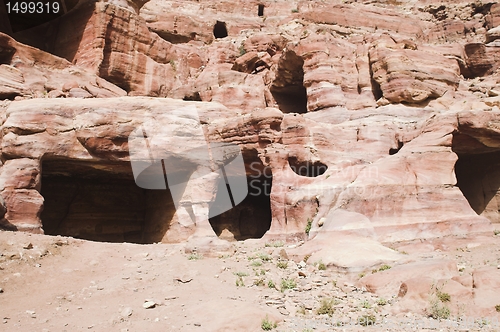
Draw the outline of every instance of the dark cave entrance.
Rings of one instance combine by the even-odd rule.
[[[328,168],[325,164],[319,161],[313,161],[315,162],[307,161],[301,161],[296,157],[290,156],[288,160],[290,166],[295,173],[302,176],[311,177],[316,177],[321,175],[325,173]]]
[[[258,7],[258,16],[260,17],[264,16],[264,6],[263,4],[259,4]]]
[[[225,22],[217,21],[215,25],[214,24],[213,33],[215,38],[218,39],[227,37],[228,35],[227,27]]]
[[[458,159],[455,165],[455,173],[457,180],[457,185],[469,203],[471,207],[476,213],[489,219],[493,222],[500,222],[500,151],[492,151],[470,136],[461,134],[455,134],[453,140],[453,151],[458,154]]]
[[[43,227],[45,234],[68,236],[87,240],[105,242],[126,242],[143,244],[160,242],[167,231],[174,213],[175,209],[169,190],[145,190],[136,186],[129,163],[121,162],[104,162],[94,163],[78,161],[48,160],[42,162],[42,184],[41,193],[44,198],[44,207],[41,217]]]
[[[258,172],[256,167],[249,167],[256,172],[252,175],[247,175],[248,194],[242,202],[233,208],[219,215],[210,218],[210,223],[217,236],[226,240],[235,240],[239,241],[251,238],[261,238],[269,229],[271,225],[271,210],[270,195],[272,183],[272,174],[263,172],[264,168],[262,164],[258,162],[260,166]],[[220,180],[217,197],[225,188],[225,182]],[[245,162],[245,165],[254,165],[254,163],[249,163]],[[211,207],[211,209],[216,205],[217,199]]]
[[[276,77],[271,86],[270,91],[279,109],[284,113],[307,113],[307,92],[304,86],[304,72],[303,68],[304,62],[302,58],[292,51],[286,51],[281,57],[278,63],[278,69]]]

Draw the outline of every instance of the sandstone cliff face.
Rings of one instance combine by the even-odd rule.
[[[403,2],[399,5],[301,1],[260,2],[154,1],[143,3],[82,1],[64,15],[37,28],[0,35],[0,89],[2,125],[0,187],[4,212],[1,228],[77,236],[98,240],[142,242],[181,242],[194,237],[233,239],[260,237],[326,239],[329,234],[356,234],[383,242],[487,231],[500,221],[497,166],[500,162],[500,79],[499,8],[497,4]],[[196,177],[187,173],[185,190],[179,200],[169,191],[140,190],[134,183],[128,141],[130,134],[149,120],[176,133],[162,148],[173,156],[185,145],[193,144],[175,124],[184,121],[178,109],[195,108],[200,117],[197,124],[208,142],[238,145],[243,157],[249,196],[233,210],[211,217],[225,188],[220,176]],[[48,34],[57,28],[57,38]]]

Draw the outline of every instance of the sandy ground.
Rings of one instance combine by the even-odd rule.
[[[323,270],[317,262],[297,263],[286,259],[287,247],[301,244],[268,243],[256,240],[234,243],[234,250],[227,254],[209,256],[186,254],[183,246],[159,244],[147,245],[100,243],[68,238],[5,232],[0,232],[0,331],[262,331],[262,321],[267,318],[271,324],[277,322],[276,331],[405,331],[413,329],[406,327],[384,326],[383,319],[401,319],[409,317],[408,313],[395,312],[394,307],[398,298],[383,299],[387,302],[382,305],[379,297],[355,286],[360,274],[344,274],[331,269]],[[500,266],[500,235],[471,238],[454,238],[391,244],[394,249],[403,251],[416,260],[444,257],[456,260],[466,273],[480,266]],[[317,314],[323,298],[335,298],[333,317]],[[372,314],[377,323],[371,327],[340,325]],[[294,280],[294,289],[282,289],[281,280]],[[485,331],[500,331],[500,327],[489,324],[476,328]],[[436,330],[451,331],[458,330],[444,325]],[[432,322],[432,318],[418,317]]]

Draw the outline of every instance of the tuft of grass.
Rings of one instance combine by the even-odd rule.
[[[239,277],[245,277],[250,275],[246,272],[238,271],[240,272],[234,272],[235,275]]]
[[[364,326],[370,326],[375,325],[376,319],[374,315],[370,314],[366,314],[358,318],[358,324]]]
[[[278,268],[282,269],[286,269],[288,266],[288,262],[284,261],[278,261],[276,265]]]
[[[288,289],[292,289],[297,287],[297,284],[295,280],[290,278],[286,278],[281,280],[281,292],[283,292]]]
[[[379,271],[384,271],[392,268],[390,267],[392,266],[385,264],[381,266],[378,270]]]
[[[316,313],[319,315],[326,314],[331,317],[332,317],[333,314],[335,309],[334,308],[333,306],[339,303],[333,299],[331,299],[323,298],[321,301],[320,307],[317,309]]]
[[[189,261],[190,260],[199,260],[203,258],[202,256],[196,253],[192,253],[187,257]]]
[[[500,312],[500,304],[495,306],[495,310],[498,312]]]
[[[241,287],[245,286],[243,279],[241,276],[238,276],[237,280],[236,278],[236,285],[237,287]]]
[[[371,307],[371,305],[368,300],[363,300],[360,304],[361,307],[366,309],[370,309]]]
[[[365,273],[359,273],[358,276],[360,279],[364,277],[365,275]]]
[[[298,13],[299,11],[299,9],[297,8],[295,8],[290,11],[293,13]]]
[[[284,242],[282,241],[272,241],[274,242],[267,243],[266,242],[265,247],[276,247],[274,248],[282,247],[284,246]]]
[[[451,298],[449,293],[441,292],[439,289],[436,293],[436,295],[441,302],[449,302]]]
[[[268,283],[268,288],[276,289],[275,283],[271,280],[269,280]]]
[[[383,298],[379,298],[377,301],[377,305],[382,306],[386,305],[387,303],[388,305],[388,301],[387,300]]]
[[[308,217],[307,222],[305,229],[305,232],[308,236],[309,234],[309,233],[312,227],[312,220],[313,219],[309,218]]]
[[[260,278],[256,280],[254,280],[253,285],[258,286],[264,286],[265,284],[265,278]]]
[[[318,270],[326,270],[327,268],[325,264],[321,261],[319,261],[318,264]]]
[[[269,331],[277,327],[277,323],[275,322],[270,321],[267,315],[266,316],[262,321],[261,324],[261,329],[265,331]]]
[[[258,258],[263,262],[271,261],[272,259],[272,257],[265,253],[259,253],[255,256]]]
[[[255,267],[259,267],[262,266],[262,261],[258,260],[254,260],[253,262],[252,260],[251,266]]]
[[[448,319],[450,316],[450,309],[445,305],[438,301],[432,301],[428,316],[439,320],[444,319]]]

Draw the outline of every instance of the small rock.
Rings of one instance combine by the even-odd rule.
[[[23,249],[27,249],[28,250],[33,248],[33,247],[32,243],[28,243],[24,245],[23,244]]]
[[[129,307],[125,307],[121,312],[120,315],[125,318],[131,316],[133,312],[133,309]]]
[[[321,227],[323,226],[326,218],[321,218],[318,222],[318,226]]]
[[[3,289],[1,287],[0,289],[0,293],[3,293]]]
[[[289,260],[289,257],[285,249],[281,249],[279,253],[280,257],[281,258],[287,260]]]
[[[147,301],[143,304],[143,308],[148,309],[154,308],[156,307],[156,303],[153,301]]]
[[[302,261],[301,260],[298,264],[298,266],[301,270],[302,269],[306,267],[306,262]]]
[[[305,273],[302,271],[298,271],[298,275],[301,277],[307,277]]]
[[[32,310],[26,310],[26,313],[32,317],[32,318],[36,318],[36,312]]]
[[[194,326],[201,327],[201,324],[199,323],[194,323]]]

